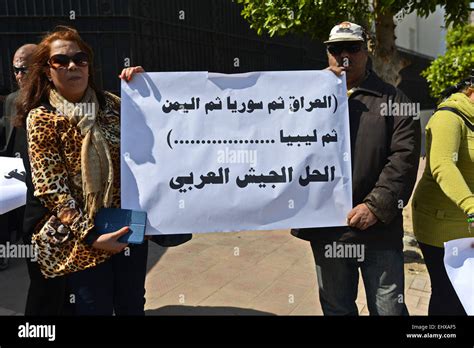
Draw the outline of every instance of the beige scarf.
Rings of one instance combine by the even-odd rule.
[[[50,104],[69,120],[73,124],[80,130],[83,137],[81,152],[81,165],[82,185],[86,212],[90,215],[94,216],[97,211],[102,207],[110,207],[112,196],[112,190],[114,177],[112,161],[108,145],[99,127],[96,122],[99,110],[99,105],[95,91],[89,87],[86,92],[82,100],[78,103],[72,103],[68,101],[55,90],[51,90],[49,98]]]

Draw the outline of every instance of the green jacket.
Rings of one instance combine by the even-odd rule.
[[[412,203],[413,213],[413,226],[416,237],[420,242],[437,247],[443,247],[444,242],[455,239],[474,236],[469,234],[467,219],[467,214],[474,213],[474,132],[470,130],[461,117],[450,111],[441,110],[435,113],[426,126],[426,151],[427,155],[426,168],[414,194]],[[467,116],[471,124],[474,124],[474,102],[463,93],[455,93],[438,107],[448,106],[457,109]]]

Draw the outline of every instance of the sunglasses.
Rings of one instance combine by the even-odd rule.
[[[54,69],[67,69],[72,60],[76,66],[81,67],[85,67],[89,65],[89,58],[87,54],[83,52],[78,52],[72,57],[64,54],[60,54],[54,55],[48,59],[48,65]]]
[[[13,66],[14,74],[17,75],[21,73],[26,74],[28,72],[28,68],[26,67],[19,67]]]
[[[358,44],[346,45],[348,44],[342,44],[338,45],[328,45],[327,48],[328,52],[333,55],[338,55],[345,51],[352,54],[360,52],[362,48],[362,45]]]

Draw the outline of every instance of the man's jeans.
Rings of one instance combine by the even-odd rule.
[[[324,315],[358,315],[358,309],[355,302],[357,297],[359,278],[359,267],[361,271],[366,293],[368,310],[371,315],[408,315],[404,295],[404,260],[403,251],[389,250],[376,250],[365,247],[362,255],[342,255],[332,250],[337,245],[340,252],[345,243],[311,242],[314,258],[315,258],[320,300]]]

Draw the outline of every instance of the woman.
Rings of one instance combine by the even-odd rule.
[[[413,211],[413,223],[414,231],[424,257],[431,281],[432,292],[428,311],[429,315],[466,315],[446,272],[443,261],[444,255],[444,242],[460,238],[472,237],[469,230],[474,231],[473,217],[474,209],[474,86],[469,86],[460,93],[456,93],[444,102],[440,104],[437,112],[432,116],[426,128],[426,149],[427,155],[426,168],[414,194],[412,205]],[[449,109],[439,110],[442,108],[453,108],[462,114],[459,115]]]
[[[25,220],[25,232],[30,234],[32,243],[38,254],[37,264],[29,264],[31,283],[28,297],[26,314],[63,314],[63,299],[73,304],[75,314],[102,315],[121,314],[144,315],[144,284],[146,271],[147,243],[130,247],[126,254],[120,253],[128,246],[116,240],[128,232],[126,227],[114,233],[102,235],[95,234],[93,221],[98,210],[103,207],[120,207],[120,100],[116,95],[98,90],[94,83],[93,52],[75,30],[67,27],[58,27],[56,31],[44,37],[33,56],[28,79],[19,99],[16,124],[27,128],[29,162],[25,166],[28,172],[28,195]],[[140,66],[123,70],[120,77],[129,81],[135,73],[144,71]],[[65,293],[66,277],[69,291]]]

